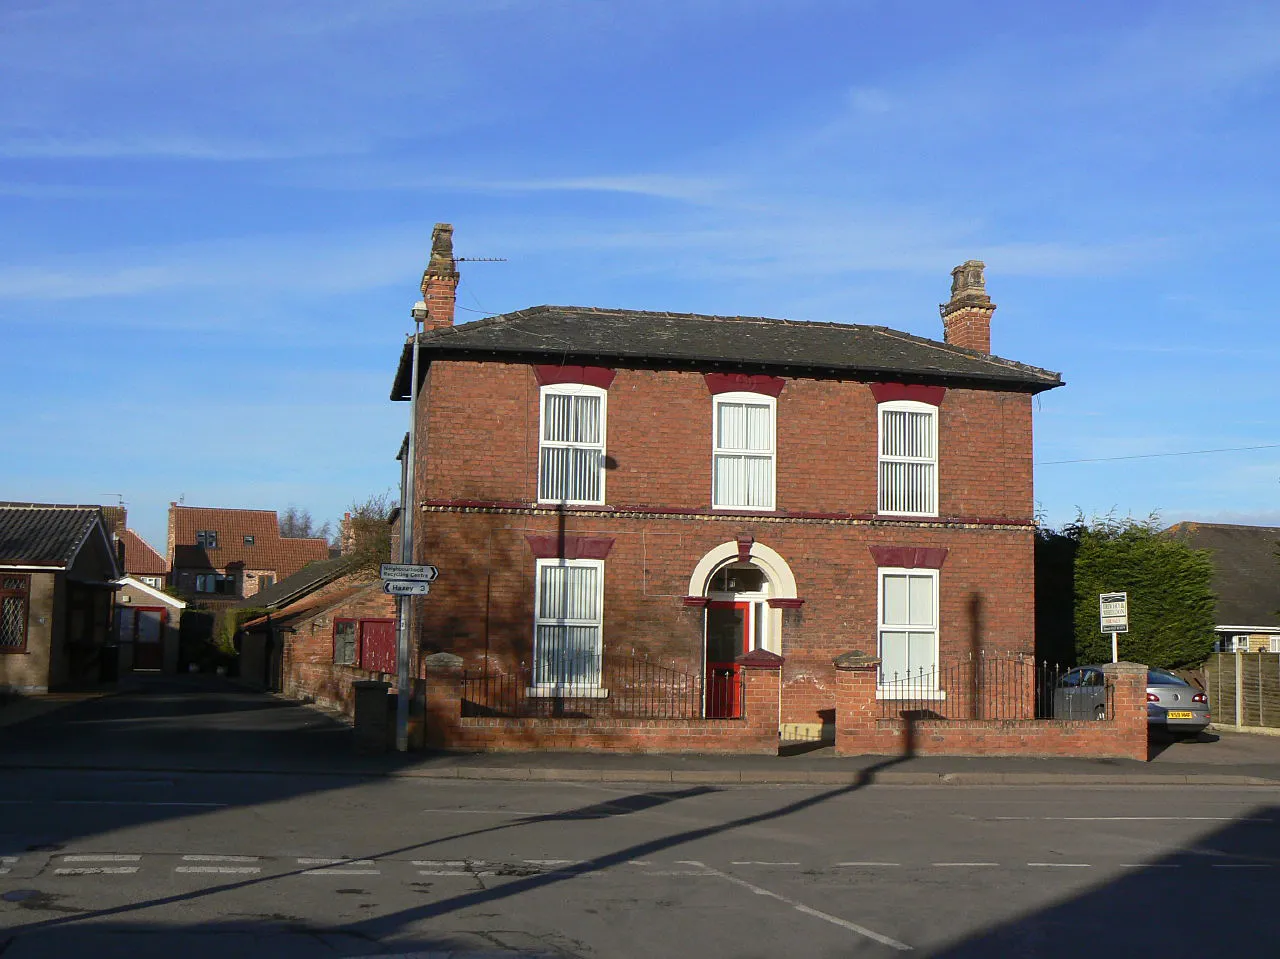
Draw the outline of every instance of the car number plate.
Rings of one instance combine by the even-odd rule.
[[[1193,712],[1189,711],[1167,711],[1167,718],[1172,719],[1190,719],[1194,718]]]

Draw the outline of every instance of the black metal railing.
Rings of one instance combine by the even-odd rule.
[[[500,671],[495,667],[467,670],[462,679],[462,716],[468,717],[636,719],[640,720],[691,719],[703,717],[704,700],[702,676],[675,665],[666,665],[641,653],[616,653],[603,655],[598,668],[587,673],[596,681],[566,681],[553,684],[536,682],[545,672],[526,664]]]
[[[1097,682],[1093,686],[1073,682],[1081,677],[1066,667],[1017,654],[980,653],[946,665],[903,674],[887,674],[882,666],[878,686],[880,717],[949,720],[972,719],[997,720],[1038,719],[1104,720],[1114,716],[1114,687]]]

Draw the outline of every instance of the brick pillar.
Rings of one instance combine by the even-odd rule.
[[[1118,757],[1147,761],[1149,757],[1146,688],[1147,665],[1128,662],[1105,664],[1102,668],[1108,684],[1113,687],[1114,721],[1116,726]]]
[[[425,743],[426,747],[443,748],[456,745],[461,724],[462,674],[462,658],[448,653],[437,653],[423,658],[423,668],[425,676],[425,701],[424,705]]]
[[[879,718],[879,706],[876,691],[880,659],[856,651],[840,655],[834,662],[837,677],[835,712],[835,750],[837,755],[863,755],[880,753],[883,749],[877,742],[877,722]]]
[[[756,732],[761,753],[777,755],[780,713],[781,669],[784,662],[782,657],[762,649],[757,649],[738,657],[735,661],[741,671],[744,722]]]

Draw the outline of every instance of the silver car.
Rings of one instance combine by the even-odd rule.
[[[1180,736],[1193,736],[1204,730],[1211,722],[1210,709],[1207,694],[1169,671],[1158,668],[1148,668],[1146,692],[1148,727]],[[1101,665],[1079,666],[1064,673],[1053,691],[1053,717],[1061,719],[1107,719],[1107,702],[1104,676]]]

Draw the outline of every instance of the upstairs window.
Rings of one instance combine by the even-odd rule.
[[[937,458],[937,406],[915,401],[897,401],[879,404],[878,509],[879,513],[912,516],[938,516],[937,489],[938,481]]]
[[[255,539],[254,535],[244,535],[243,540],[244,545],[249,546],[253,546],[255,543]]]
[[[604,504],[604,463],[606,408],[606,392],[598,387],[574,384],[557,384],[541,388],[541,408],[538,498],[540,502],[571,504]]]
[[[25,653],[27,648],[27,631],[29,604],[30,575],[24,574],[0,573],[0,653]]]
[[[215,530],[199,530],[197,533],[197,545],[205,549],[210,550],[218,548],[217,533]]]
[[[538,559],[536,570],[534,661],[534,686],[545,688],[576,687],[598,687],[601,681],[603,560],[548,560]]]
[[[712,507],[770,510],[775,509],[775,417],[776,401],[773,397],[752,393],[721,393],[714,397]]]

